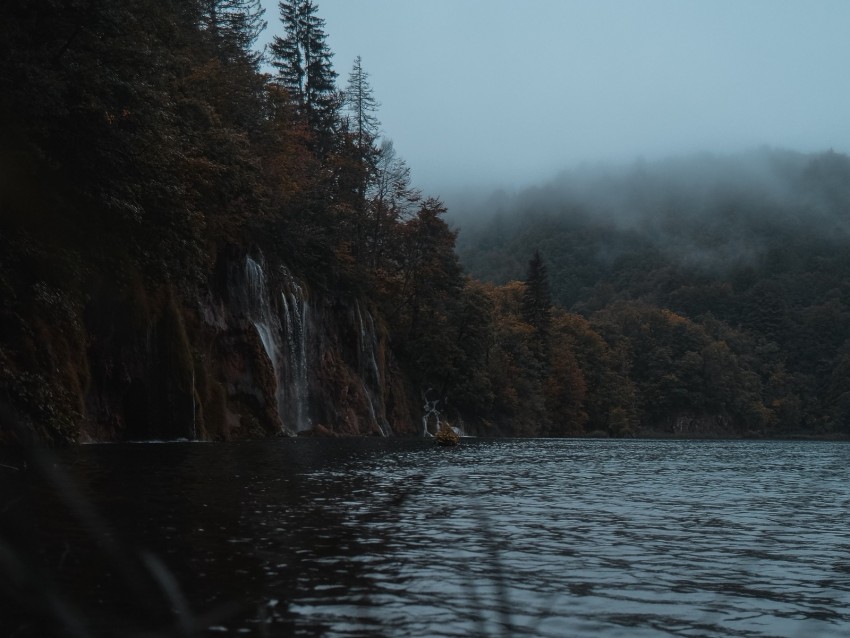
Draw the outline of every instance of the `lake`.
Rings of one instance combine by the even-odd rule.
[[[850,631],[850,444],[844,442],[581,440],[466,440],[457,448],[440,448],[425,440],[363,439],[285,439],[263,442],[90,445],[57,452],[38,467],[9,458],[0,469],[3,579],[7,589],[0,607],[0,636],[78,635],[269,636],[592,636],[635,638],[655,636],[846,636]]]

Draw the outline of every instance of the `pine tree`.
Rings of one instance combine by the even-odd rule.
[[[338,182],[348,188],[352,198],[350,205],[350,220],[353,233],[353,253],[358,263],[363,263],[365,254],[365,231],[370,210],[367,200],[367,192],[376,180],[379,152],[375,145],[378,134],[379,123],[375,115],[378,106],[368,82],[368,74],[363,70],[360,55],[354,61],[347,88],[343,93],[343,105],[346,111],[343,123],[347,143],[343,152],[347,155],[346,176]]]
[[[303,50],[303,22],[300,17],[303,1],[299,0],[288,2],[279,2],[280,18],[285,30],[285,37],[274,36],[271,46],[271,63],[277,70],[277,82],[288,91],[293,102],[300,104],[304,102],[305,90],[305,77],[306,71]]]
[[[264,11],[260,0],[198,0],[193,6],[199,39],[197,48],[192,51],[194,73],[181,75],[186,103],[199,100],[204,101],[213,108],[224,127],[234,130],[240,129],[257,135],[265,123],[266,82],[258,68],[264,52],[254,49],[258,37],[267,24],[263,19]]]
[[[453,325],[464,285],[463,273],[454,249],[456,236],[443,219],[447,209],[439,199],[429,198],[422,202],[415,216],[396,227],[396,241],[394,245],[399,271],[393,279],[397,287],[386,300],[393,307],[389,313],[398,331],[400,347],[415,379],[423,387],[433,386],[441,398],[455,377],[453,369],[462,355]]]
[[[332,53],[326,43],[326,35],[324,31],[325,21],[316,15],[316,7],[311,0],[306,0],[304,7],[305,34],[306,88],[305,96],[308,112],[312,113],[317,122],[326,125],[331,124],[336,117],[339,105],[339,99],[335,82],[337,75],[333,69],[331,61]]]
[[[331,133],[337,118],[339,99],[335,84],[336,76],[331,64],[332,53],[327,45],[324,20],[318,17],[316,5],[310,0],[280,0],[279,5],[281,19],[286,37],[275,36],[271,45],[272,63],[278,70],[278,81],[289,93],[293,101],[302,108],[312,128],[320,135]]]
[[[369,74],[363,70],[361,55],[355,58],[349,77],[348,84],[344,93],[344,104],[347,109],[350,123],[349,128],[356,138],[356,144],[364,159],[371,150],[378,136],[380,123],[375,115],[380,105],[374,97],[372,89],[368,81]]]
[[[539,339],[545,341],[549,334],[550,329],[552,304],[546,266],[537,250],[529,262],[523,297],[523,318],[525,322],[535,328]]]
[[[199,15],[200,27],[208,36],[219,57],[223,63],[244,59],[256,68],[262,57],[262,52],[256,51],[253,48],[260,34],[268,24],[263,18],[265,11],[261,4],[261,0],[199,0]]]

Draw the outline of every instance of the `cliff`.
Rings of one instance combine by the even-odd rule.
[[[174,439],[227,440],[311,433],[384,436],[419,432],[419,417],[411,383],[405,378],[393,354],[384,322],[365,299],[343,291],[314,291],[283,264],[266,258],[262,252],[229,245],[218,251],[211,269],[196,287],[146,281],[138,272],[78,277],[77,286],[55,287],[42,280],[2,278],[16,303],[6,304],[1,313],[6,336],[0,349],[0,377],[6,401],[24,415],[39,438],[57,443],[69,442]]]

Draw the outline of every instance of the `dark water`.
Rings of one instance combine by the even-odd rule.
[[[14,581],[0,610],[0,636],[58,635],[57,624],[79,627],[78,635],[134,635],[139,629],[168,635],[339,636],[842,636],[850,634],[850,444],[807,442],[468,440],[458,448],[440,449],[425,441],[361,440],[283,440],[263,443],[88,446],[61,453],[56,462],[107,521],[61,497],[34,472],[1,471],[4,581]],[[14,572],[25,563],[31,578]]]

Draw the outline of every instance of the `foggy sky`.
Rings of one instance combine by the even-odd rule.
[[[830,149],[850,151],[850,1],[839,0],[316,0],[320,17],[324,18],[340,84],[344,86],[355,55],[360,55],[379,102],[382,128],[411,167],[415,184],[430,194],[445,195],[467,188],[518,188],[541,181],[580,163],[623,162],[697,152],[736,152],[766,145],[808,152]],[[277,2],[264,0],[269,27],[264,37],[281,32]]]

